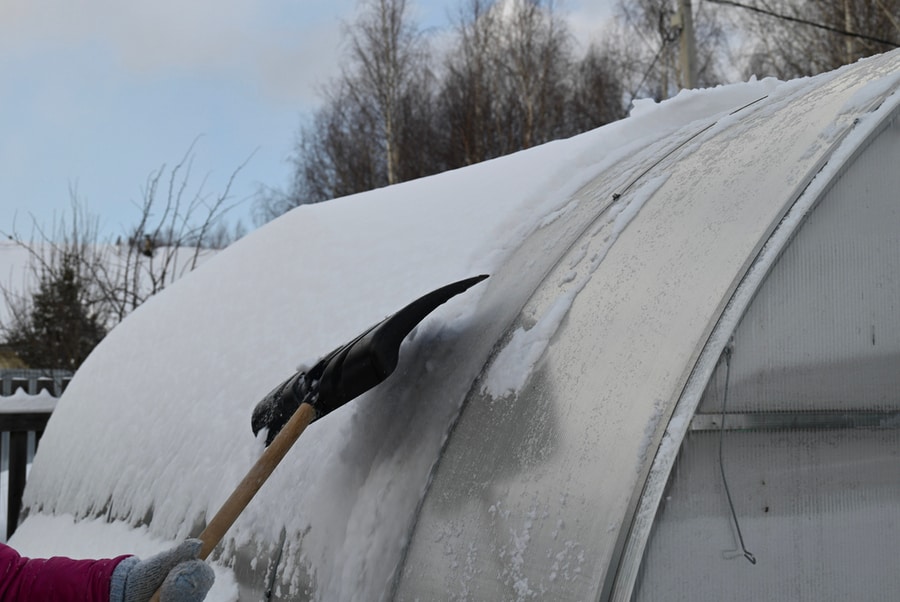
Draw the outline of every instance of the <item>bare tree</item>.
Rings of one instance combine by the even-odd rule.
[[[349,45],[341,75],[325,87],[323,105],[313,114],[311,122],[300,128],[293,155],[294,177],[287,192],[269,188],[262,190],[256,202],[257,221],[266,221],[302,204],[319,202],[434,173],[439,170],[430,158],[429,131],[432,126],[433,76],[430,70],[427,44],[411,19],[407,0],[363,0],[356,21],[346,29]]]
[[[570,38],[569,32],[557,14],[552,0],[544,2],[536,0],[508,0],[502,5],[501,54],[501,72],[505,74],[509,106],[517,117],[518,147],[527,148],[566,135],[564,115],[566,102],[570,93],[568,76],[572,69]]]
[[[364,0],[358,21],[347,32],[351,44],[341,76],[325,88],[324,103],[300,130],[294,152],[294,178],[288,192],[263,188],[256,205],[260,222],[273,218],[300,204],[318,202],[456,168],[584,131],[622,116],[622,90],[613,77],[608,53],[593,48],[583,60],[575,60],[571,36],[552,0],[467,0],[460,10],[451,47],[437,72],[432,67],[427,41],[409,21],[407,0]]]
[[[305,203],[314,202],[306,195],[298,192],[297,180],[299,179],[299,159],[296,155],[293,159],[294,167],[291,185],[286,189],[276,186],[259,184],[253,201],[252,216],[253,223],[258,226],[264,225],[294,208]]]
[[[138,209],[137,222],[114,242],[98,238],[99,218],[91,214],[78,198],[76,189],[70,189],[71,221],[59,220],[48,232],[32,217],[31,235],[25,238],[16,231],[4,235],[27,251],[29,256],[28,281],[24,287],[0,284],[0,288],[11,317],[0,329],[3,339],[34,363],[44,356],[46,363],[35,368],[62,367],[74,369],[105,333],[137,307],[197,265],[206,248],[227,244],[230,234],[222,219],[234,203],[230,199],[231,186],[246,162],[233,171],[222,193],[212,194],[205,191],[206,177],[196,187],[190,184],[194,143],[182,159],[168,171],[165,165],[149,175]],[[231,234],[241,234],[240,225]]]
[[[411,22],[407,0],[366,0],[357,20],[349,32],[351,48],[350,59],[350,72],[343,77],[347,92],[358,106],[372,106],[371,118],[375,121],[382,150],[387,185],[399,182],[401,132],[406,115],[404,100],[417,80],[418,72],[426,62],[427,53],[421,35]]]
[[[77,194],[73,187],[70,191],[70,220],[56,219],[49,231],[33,221],[31,237],[27,243],[15,234],[7,234],[8,238],[28,252],[28,262],[23,286],[0,284],[0,291],[7,308],[8,319],[0,325],[2,339],[26,364],[36,368],[75,370],[105,334],[110,322],[108,308],[104,302],[102,290],[91,277],[105,260],[105,251],[97,246],[98,219],[75,201]]]
[[[32,297],[14,310],[15,320],[1,328],[5,342],[26,365],[37,366],[43,369],[61,369],[74,371],[85,360],[92,349],[107,334],[102,316],[94,312],[89,297],[90,284],[79,272],[79,257],[65,254],[55,259],[38,274],[38,285]]]
[[[504,134],[501,116],[499,85],[495,54],[499,52],[498,29],[495,23],[497,15],[486,0],[469,0],[468,4],[461,9],[455,32],[457,41],[446,59],[446,71],[440,96],[447,137],[446,145],[447,161],[451,166],[463,166],[511,152],[512,146]]]
[[[900,47],[900,0],[748,0],[743,2],[712,0],[729,8],[733,17],[750,36],[747,45],[749,49],[744,70],[747,75],[754,74],[761,76],[773,75],[785,79],[821,73],[872,55]]]
[[[214,227],[208,232],[205,238],[205,246],[210,249],[219,250],[223,249],[230,245],[234,241],[238,240],[247,234],[247,228],[240,219],[231,226],[221,220],[217,220]]]
[[[222,191],[214,194],[206,190],[208,176],[203,177],[197,185],[192,184],[195,139],[180,160],[169,170],[165,164],[149,174],[139,203],[135,203],[138,210],[137,222],[117,241],[115,258],[96,265],[92,278],[100,289],[115,320],[119,321],[149,298],[186,273],[197,267],[201,255],[210,245],[210,238],[228,211],[237,204],[231,197],[231,189],[237,176],[250,159],[249,157],[231,173]]]
[[[296,169],[293,190],[295,205],[313,202],[318,202],[367,190],[387,184],[386,166],[379,142],[379,131],[370,106],[348,90],[348,86],[343,79],[333,83],[327,95],[325,105],[314,113],[312,124],[301,129],[296,148]]]
[[[681,78],[678,58],[681,27],[677,18],[676,0],[618,0],[618,26],[610,33],[616,37],[618,71],[617,76],[632,98],[646,96],[661,100],[674,95],[680,88]],[[702,87],[717,85],[726,81],[724,60],[731,56],[727,24],[718,8],[707,2],[693,3],[694,41],[697,59],[697,84]]]
[[[502,2],[468,0],[461,10],[455,27],[456,43],[447,57],[441,95],[443,118],[448,130],[447,152],[451,166],[466,165],[570,135],[601,125],[621,114],[620,87],[607,75],[608,56],[594,47],[582,61],[575,59],[570,33],[551,0],[506,0]]]
[[[576,132],[586,131],[625,117],[624,92],[621,81],[617,78],[613,61],[610,59],[609,52],[595,45],[591,45],[582,59],[575,65],[573,75],[574,80],[570,108],[571,129]]]
[[[443,161],[441,139],[443,126],[441,122],[436,100],[437,90],[437,81],[429,62],[424,62],[421,68],[416,71],[409,85],[400,99],[400,114],[402,118],[397,129],[397,150],[399,159],[397,173],[398,181],[407,181],[445,171],[448,167]]]

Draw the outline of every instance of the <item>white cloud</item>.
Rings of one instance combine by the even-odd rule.
[[[258,87],[259,91],[275,101],[308,104],[314,101],[316,86],[334,72],[338,61],[340,25],[337,15],[351,13],[355,0],[306,0],[302,2],[241,0],[158,0],[154,2],[121,2],[117,0],[87,0],[75,3],[68,0],[5,0],[0,7],[0,52],[27,61],[30,53],[66,52],[85,46],[95,47],[111,54],[127,74],[154,77],[175,73],[240,80]]]
[[[608,24],[614,19],[614,0],[571,0],[563,7],[567,22],[575,39],[581,47],[586,49],[591,43],[600,41]]]

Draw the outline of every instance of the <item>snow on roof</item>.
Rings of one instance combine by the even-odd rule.
[[[55,409],[58,400],[47,391],[42,391],[36,395],[31,395],[19,389],[10,396],[0,396],[0,414],[14,414],[32,412],[49,412]]]
[[[94,519],[105,516],[111,533],[124,525],[156,545],[186,537],[214,513],[259,454],[263,444],[250,433],[250,413],[256,402],[300,365],[306,365],[425,292],[452,281],[482,273],[502,272],[517,248],[572,208],[573,194],[592,179],[639,155],[645,167],[671,152],[670,135],[714,127],[711,134],[727,138],[740,119],[730,113],[763,98],[753,117],[758,120],[832,80],[832,74],[785,83],[770,79],[683,93],[664,103],[638,102],[629,118],[585,134],[456,171],[295,210],[242,239],[135,311],[90,356],[65,392],[43,438],[25,495],[29,516],[12,541],[25,551],[47,548],[48,533],[90,526],[91,535],[104,530]],[[506,329],[524,303],[475,288],[439,309],[422,323],[403,348],[408,359],[390,381],[396,394],[405,373],[430,375],[447,386],[441,399],[416,399],[424,411],[403,413],[378,388],[312,425],[230,532],[235,544],[277,542],[282,528],[298,537],[289,552],[309,559],[322,592],[336,600],[380,590],[395,568],[434,464],[466,394],[487,357],[471,358],[465,367],[444,364],[461,356],[441,353],[441,347],[468,340],[487,314]],[[88,535],[67,540],[56,553],[80,556],[126,552],[135,539]],[[519,387],[531,366],[527,351],[487,385],[501,392]],[[722,169],[734,173],[766,151],[759,146],[744,148],[736,132]],[[864,86],[865,66],[845,108],[850,120],[878,91]],[[525,270],[512,276],[532,292],[547,274]],[[784,136],[803,135],[802,144],[824,144],[829,132],[785,132]],[[234,598],[226,568],[218,567],[222,577],[216,599]],[[402,464],[383,448],[394,445],[417,460]],[[549,240],[543,254],[559,258],[564,251]],[[730,176],[711,168],[696,184],[702,192],[703,179]],[[888,58],[870,61],[871,69],[883,69]],[[397,424],[375,415],[396,412]],[[621,184],[638,171],[621,174]],[[384,433],[371,425],[390,425]],[[670,236],[657,224],[659,236]]]

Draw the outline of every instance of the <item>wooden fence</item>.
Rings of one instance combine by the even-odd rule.
[[[26,482],[27,468],[33,457],[53,410],[45,407],[32,410],[21,408],[9,409],[0,404],[0,465],[6,464],[8,477],[6,494],[7,502],[6,531],[7,541],[17,527],[22,505],[22,499]]]
[[[1,370],[0,375],[0,467],[7,470],[6,507],[6,539],[13,533],[18,524],[26,481],[27,471],[56,403],[56,398],[62,393],[72,376],[70,372],[54,370]]]

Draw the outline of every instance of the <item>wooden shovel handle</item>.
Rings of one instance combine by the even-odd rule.
[[[205,560],[233,524],[306,428],[316,418],[316,412],[312,405],[303,402],[257,461],[198,537],[203,543],[199,558]]]
[[[199,556],[203,561],[207,558],[268,478],[306,428],[316,418],[316,412],[311,404],[302,403],[229,497],[210,521],[198,537],[203,543]],[[159,602],[159,590],[152,597],[151,602]]]

